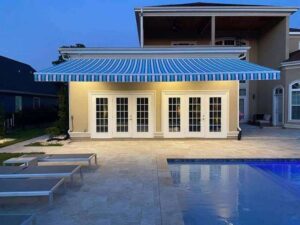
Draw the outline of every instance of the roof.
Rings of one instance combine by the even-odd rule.
[[[191,3],[175,4],[158,5],[156,6],[150,6],[153,7],[193,7],[210,6],[261,6],[263,5],[258,5],[242,4],[234,4],[220,3],[216,3],[200,2],[195,2]]]
[[[56,85],[50,84],[39,84],[34,81],[34,75],[35,69],[28,65],[24,63],[2,56],[0,56],[0,92],[25,92],[30,93],[49,94],[54,95],[52,94],[57,94],[57,89]]]
[[[300,32],[300,28],[290,28],[289,31],[292,32]]]
[[[295,51],[289,54],[289,59],[288,59],[283,62],[287,62],[300,61],[300,50],[296,50],[298,51]]]
[[[264,67],[235,58],[200,58],[195,56],[191,57],[175,57],[173,54],[162,58],[158,58],[154,56],[150,58],[141,58],[135,57],[129,58],[125,58],[121,56],[117,57],[97,58],[83,58],[71,59],[61,64],[35,73],[35,81],[49,81],[68,82],[72,81],[105,82],[128,83],[133,82],[189,82],[221,80],[275,80],[280,78],[280,72],[269,68]]]
[[[139,7],[135,8],[135,14],[140,13],[142,10],[144,14],[149,13],[176,12],[177,14],[180,12],[190,13],[194,12],[213,13],[227,12],[228,13],[238,12],[251,13],[258,13],[262,14],[269,13],[273,14],[275,13],[279,15],[288,15],[297,12],[299,8],[292,6],[284,6],[262,5],[240,4],[213,3],[199,2],[193,2],[195,3],[172,4],[152,6]]]

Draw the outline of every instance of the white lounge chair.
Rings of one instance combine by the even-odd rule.
[[[54,178],[32,179],[28,179],[18,178],[16,179],[0,179],[0,197],[25,197],[44,196],[48,196],[49,200],[49,204],[52,204],[53,200],[53,195],[56,190],[64,183],[64,178]]]
[[[75,173],[79,173],[82,181],[83,177],[82,171],[80,165],[57,165],[55,166],[0,166],[0,178],[54,178],[68,178],[73,182]]]
[[[96,165],[97,163],[97,155],[93,153],[85,153],[81,154],[44,154],[36,155],[34,156],[38,157],[38,162],[88,162],[89,166],[93,165],[92,164],[92,162],[93,158]],[[20,157],[32,157],[32,155],[24,155]]]
[[[6,215],[1,215],[0,213],[0,224],[3,225],[34,225],[35,223],[35,216],[31,215],[23,215],[19,214],[13,215],[14,214]]]

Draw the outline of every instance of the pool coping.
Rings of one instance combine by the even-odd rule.
[[[178,201],[177,192],[172,180],[172,179],[168,166],[167,158],[161,155],[156,158],[157,169],[158,183],[159,200],[161,216],[161,225],[184,225],[183,217],[182,215],[182,211]]]
[[[276,162],[281,163],[291,163],[299,162],[300,164],[300,158],[167,158],[167,163],[173,163],[171,164],[182,163],[249,163],[253,162],[266,163]]]

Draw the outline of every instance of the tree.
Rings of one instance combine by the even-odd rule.
[[[57,65],[62,63],[66,61],[63,56],[64,55],[59,54],[61,55],[59,55],[57,60],[53,61],[52,62],[53,65]],[[85,45],[80,43],[76,43],[78,44],[67,46],[63,46],[60,48],[85,48]]]
[[[0,138],[3,138],[5,135],[5,124],[4,126],[5,118],[5,113],[3,108],[1,104],[0,106]]]
[[[59,92],[58,99],[59,103],[58,104],[58,120],[56,126],[62,135],[63,134],[67,134],[69,126],[69,124],[68,117],[69,119],[68,110],[68,90],[66,86],[62,86]]]
[[[68,107],[69,109],[68,100],[68,86],[64,82],[61,86],[60,84],[60,89],[58,95],[58,102],[59,100],[58,107],[58,120],[55,124],[55,126],[48,129],[47,128],[47,133],[51,136],[56,136],[59,134],[68,134],[69,124],[69,118]],[[58,59],[52,62],[53,65],[57,65],[62,63],[66,61],[63,55],[59,54]],[[85,45],[83,44],[78,43],[78,44],[67,46],[63,46],[60,48],[85,48]]]

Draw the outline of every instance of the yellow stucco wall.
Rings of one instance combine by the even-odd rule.
[[[73,121],[69,128],[72,128],[72,132],[88,132],[89,130],[88,118],[89,102],[89,95],[90,91],[155,91],[156,112],[156,130],[153,132],[159,132],[162,130],[161,125],[161,95],[162,91],[169,91],[176,90],[181,91],[185,90],[190,91],[228,91],[229,111],[229,131],[236,131],[238,125],[237,121],[238,117],[237,109],[238,81],[215,81],[213,82],[176,82],[172,83],[168,82],[152,83],[112,83],[90,82],[70,82],[69,99],[70,97],[70,115],[73,119]]]

